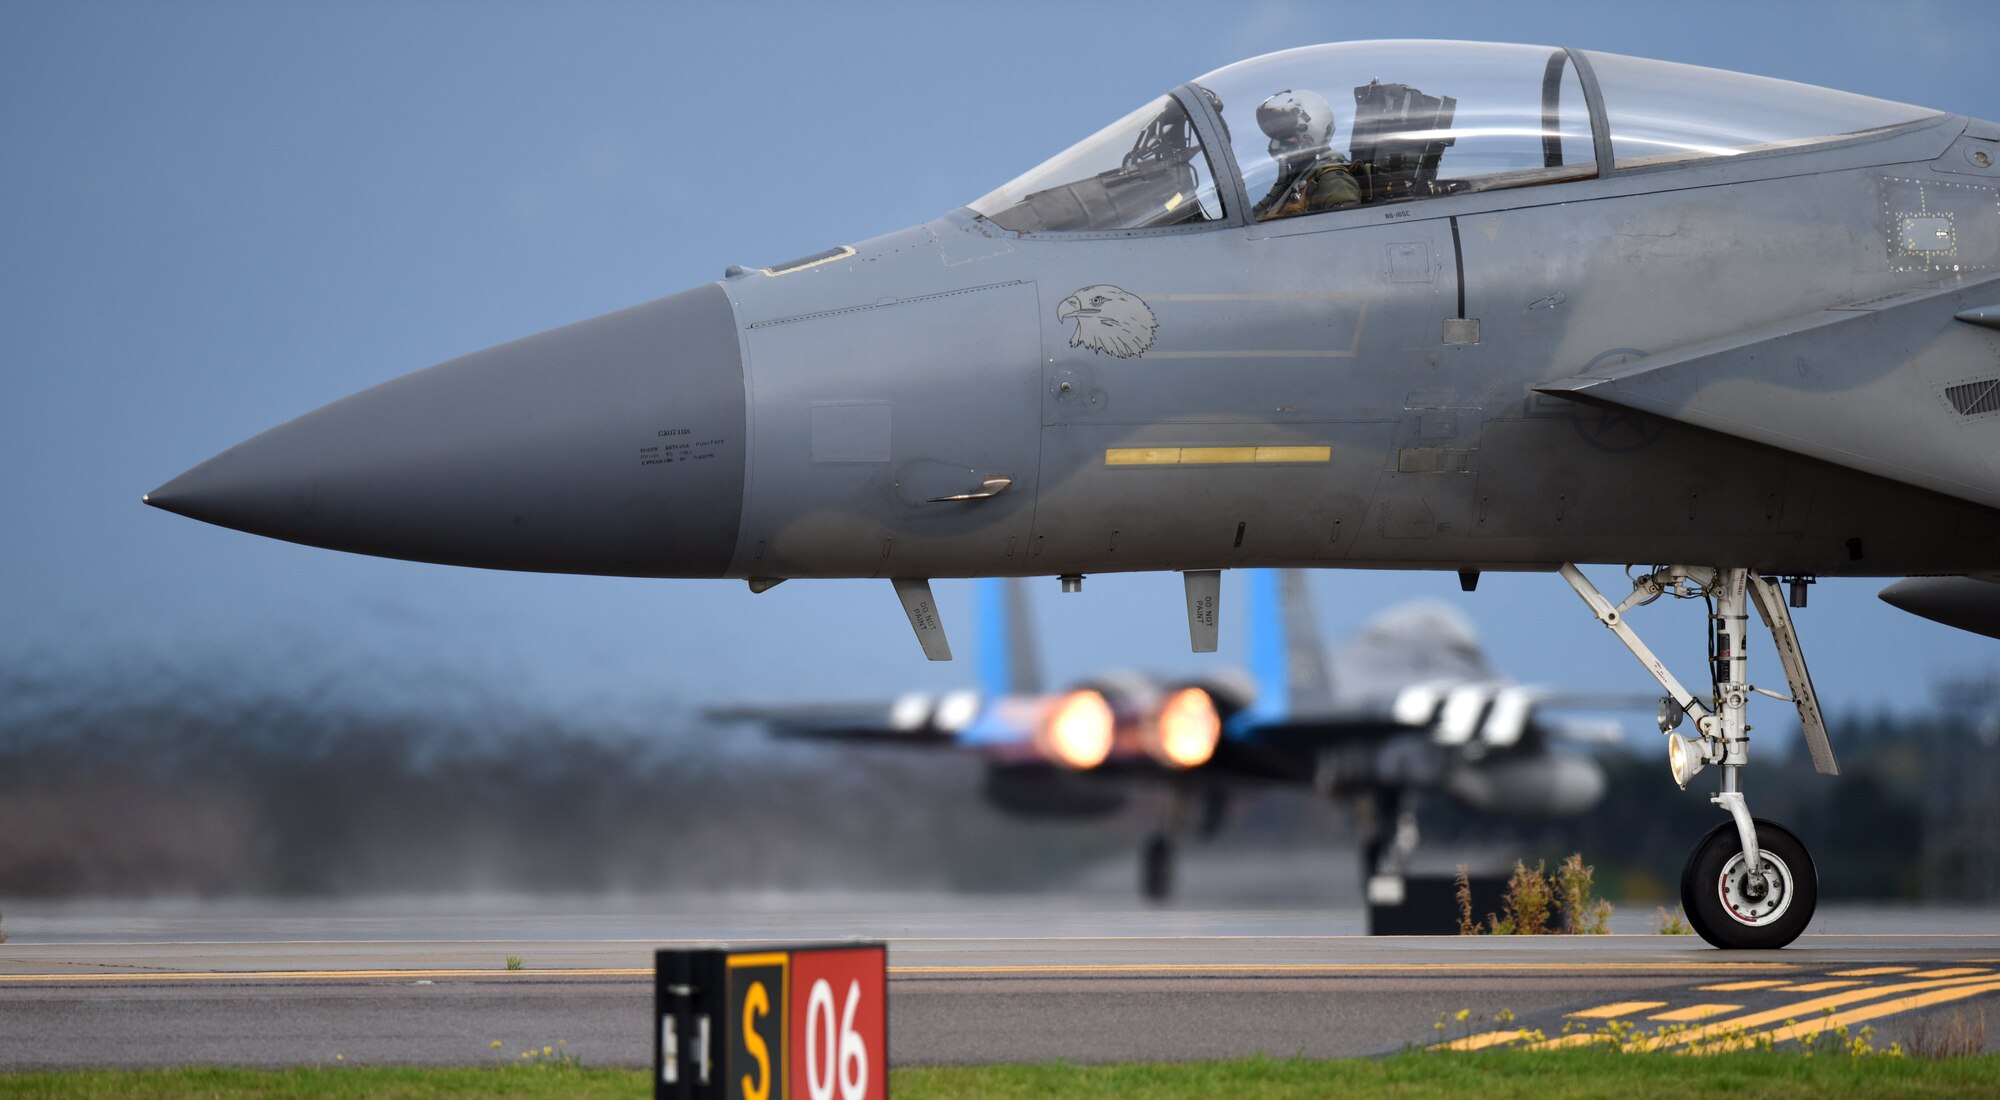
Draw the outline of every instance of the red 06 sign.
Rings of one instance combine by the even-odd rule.
[[[800,1100],[882,1100],[886,1095],[886,997],[883,950],[877,946],[847,950],[800,951],[793,954],[790,987],[790,1056],[792,1095]]]

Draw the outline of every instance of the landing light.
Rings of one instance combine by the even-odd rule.
[[[1700,746],[1676,734],[1668,734],[1668,749],[1670,772],[1677,785],[1684,789],[1688,782],[1704,765]]]
[[[1662,733],[1670,733],[1680,725],[1685,715],[1685,710],[1672,696],[1661,698],[1657,709],[1656,720]]]
[[[1051,759],[1075,770],[1087,770],[1097,767],[1109,756],[1113,746],[1116,722],[1112,707],[1102,694],[1093,690],[1078,690],[1064,696],[1050,714],[1041,731],[1041,750]]]
[[[1221,719],[1213,700],[1207,691],[1198,687],[1187,687],[1171,694],[1159,710],[1153,736],[1146,745],[1157,761],[1166,766],[1185,769],[1202,766],[1212,758],[1221,735]]]

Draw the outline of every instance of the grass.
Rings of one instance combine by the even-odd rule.
[[[309,1098],[353,1098],[357,1100],[453,1100],[457,1098],[496,1097],[557,1100],[649,1097],[651,1073],[644,1071],[546,1067],[420,1069],[341,1066],[270,1071],[242,1069],[202,1068],[147,1071],[98,1070],[0,1075],[0,1098],[32,1098],[38,1100],[298,1100]]]
[[[1567,1100],[1613,1096],[1808,1098],[1879,1097],[2000,1097],[2000,1056],[1946,1060],[1805,1058],[1794,1052],[1760,1052],[1705,1058],[1671,1056],[1635,1057],[1609,1051],[1581,1050],[1545,1053],[1412,1054],[1372,1060],[1314,1061],[1259,1058],[1178,1066],[1144,1065],[1089,1067],[1055,1065],[903,1070],[892,1075],[892,1095],[899,1100],[1010,1100],[1014,1098],[1246,1098],[1250,1100],[1300,1100],[1323,1097],[1390,1097],[1395,1098],[1476,1097],[1480,1100]]]
[[[1079,1066],[1065,1064],[899,1069],[891,1073],[890,1095],[899,1100],[1034,1100],[1045,1098],[1295,1100],[1324,1097],[1389,1097],[1398,1100],[1461,1096],[1490,1100],[1569,1100],[1610,1095],[1838,1100],[1849,1097],[2000,1097],[2000,1056],[1984,1055],[1949,1059],[1806,1057],[1795,1049],[1697,1057],[1671,1055],[1637,1056],[1587,1049],[1544,1053],[1403,1054],[1386,1058],[1325,1061],[1263,1058],[1194,1063]],[[498,1069],[317,1068],[280,1071],[205,1069],[0,1075],[0,1096],[60,1100],[234,1100],[238,1098],[379,1097],[389,1100],[448,1100],[460,1097],[644,1097],[650,1095],[650,1073],[552,1065]]]

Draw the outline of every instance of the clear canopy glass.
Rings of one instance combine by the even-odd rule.
[[[1579,73],[1568,51],[1545,46],[1413,40],[1323,44],[1265,55],[1215,70],[1190,85],[1216,109],[1254,220],[1263,221],[1368,205],[1591,178],[1598,174],[1591,119]],[[1621,169],[1809,145],[1937,117],[1931,110],[1787,81],[1610,54],[1585,55],[1601,89],[1615,166]],[[972,204],[973,211],[1014,232],[1141,229],[1221,220],[1225,214],[1211,159],[1179,98],[1160,97]]]
[[[1587,56],[1597,78],[1610,125],[1614,163],[1620,169],[1800,146],[1910,123],[1940,113],[1924,108],[1788,81],[1728,71],[1591,51]]]
[[[1224,216],[1212,167],[1183,106],[1172,96],[1162,96],[970,205],[973,211],[1014,232],[1135,229],[1217,220]]]
[[[1589,115],[1579,78],[1562,50],[1548,47],[1437,41],[1385,41],[1320,45],[1266,55],[1220,69],[1194,82],[1220,100],[1233,151],[1258,221],[1344,207],[1584,178],[1596,173]],[[1325,128],[1316,119],[1303,143],[1272,132],[1283,125],[1280,110],[1297,114],[1300,103],[1307,114],[1330,110]]]

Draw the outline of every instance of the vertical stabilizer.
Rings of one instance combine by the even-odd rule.
[[[975,581],[977,615],[979,626],[978,666],[980,691],[984,697],[1035,694],[1042,691],[1038,649],[1029,612],[1025,584],[1020,578],[983,578]]]
[[[1277,721],[1291,711],[1290,678],[1286,651],[1285,630],[1280,604],[1278,573],[1271,570],[1257,569],[1247,572],[1248,595],[1246,615],[1249,631],[1248,667],[1256,688],[1255,700],[1245,713],[1258,721]]]
[[[1323,714],[1333,710],[1334,702],[1327,658],[1317,620],[1311,605],[1309,587],[1304,570],[1281,570],[1280,581],[1289,703],[1293,714]]]

